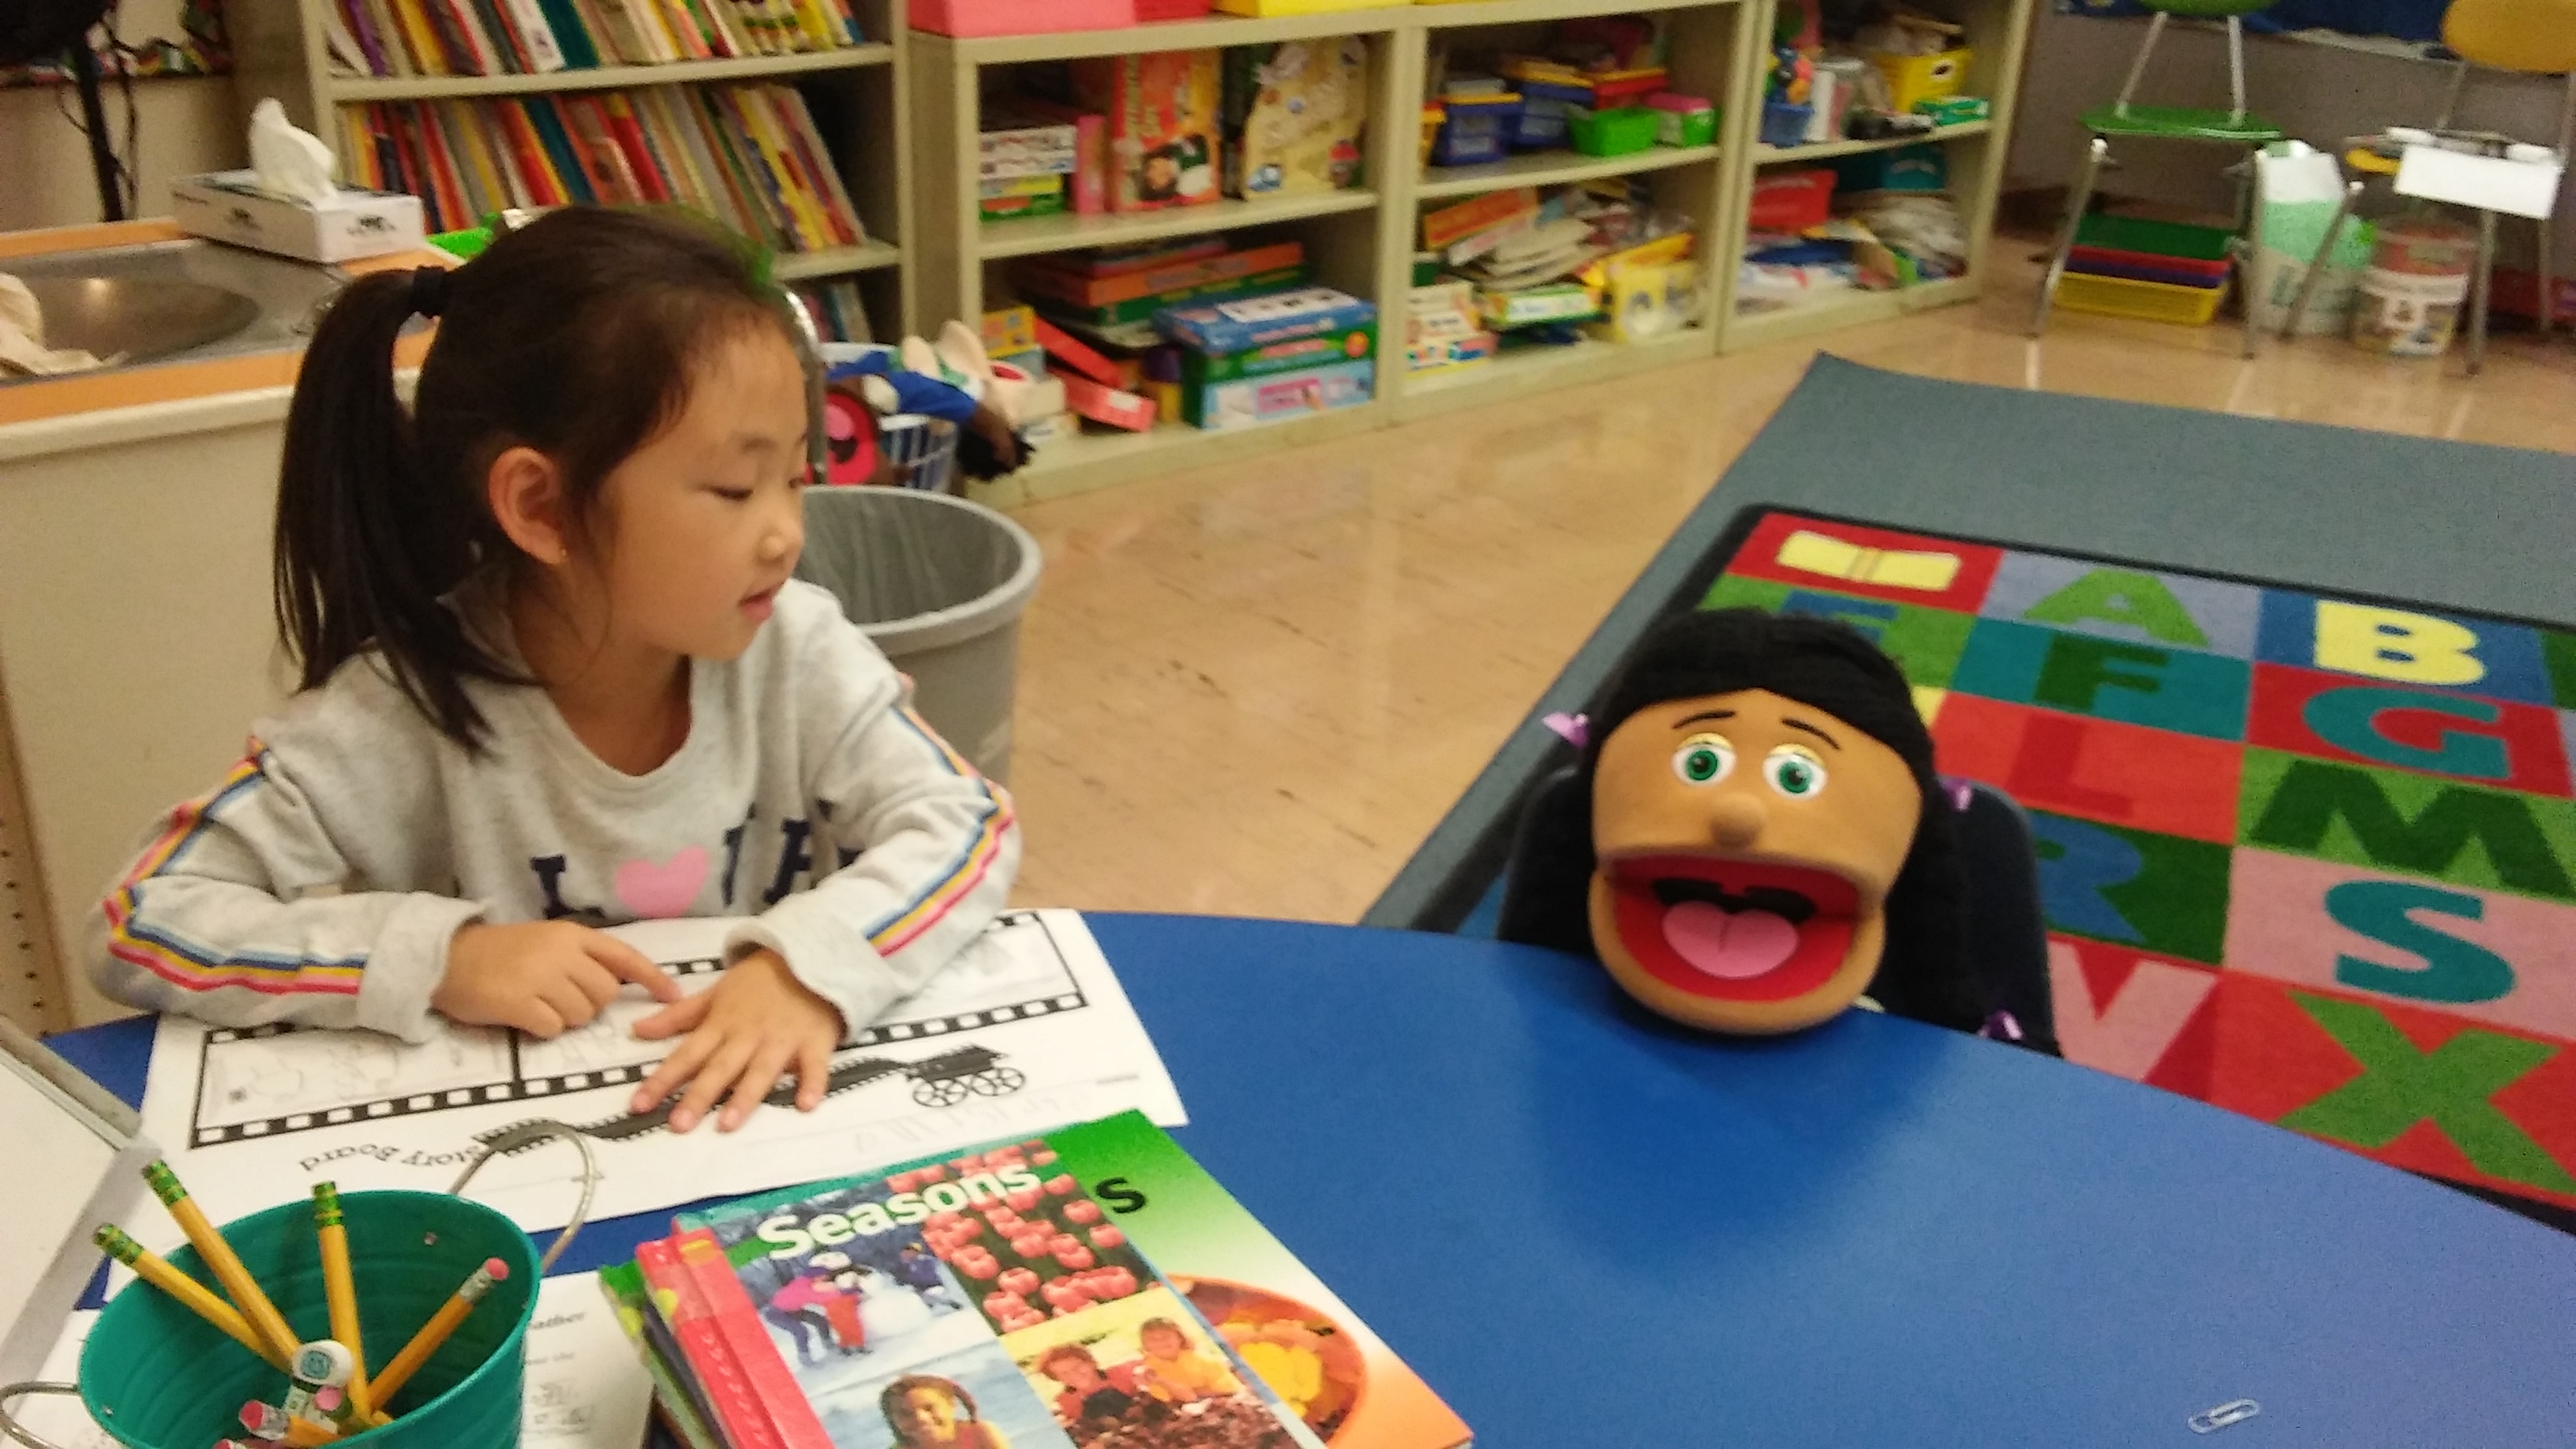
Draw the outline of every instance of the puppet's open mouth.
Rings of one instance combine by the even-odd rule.
[[[1850,880],[1814,867],[1689,855],[1659,855],[1606,862],[1618,937],[1632,958],[1659,982],[1694,995],[1726,1000],[1773,1001],[1796,998],[1823,986],[1845,963],[1857,924],[1859,893]]]

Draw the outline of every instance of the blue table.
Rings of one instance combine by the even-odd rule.
[[[2374,1163],[2191,1101],[1985,1041],[1859,1012],[1787,1041],[1725,1042],[1688,1035],[1630,1009],[1594,966],[1535,950],[1456,938],[1231,920],[1108,915],[1091,923],[1167,1060],[1195,1123],[1180,1139],[1458,1407],[1487,1449],[1661,1449],[1679,1445],[2156,1446],[2565,1445],[2576,1440],[2576,1240]],[[129,1023],[56,1038],[55,1047],[130,1101],[140,1096],[149,1030]],[[565,1268],[620,1256],[661,1221],[638,1217],[593,1226]],[[2186,1417],[2238,1397],[2260,1402],[2259,1417],[2202,1440]]]

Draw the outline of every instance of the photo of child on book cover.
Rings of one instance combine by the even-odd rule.
[[[1095,1305],[1004,1336],[1002,1343],[1038,1395],[1052,1406],[1055,1423],[1079,1449],[1310,1449],[1318,1443],[1259,1380],[1246,1373],[1176,1293],[1159,1285],[1117,1301]]]
[[[990,1341],[887,1379],[875,1385],[862,1414],[855,1403],[823,1419],[835,1449],[1064,1449],[1066,1442],[1046,1403],[1033,1392],[1009,1356]]]

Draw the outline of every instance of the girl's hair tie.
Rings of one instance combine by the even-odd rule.
[[[438,266],[423,266],[412,271],[409,292],[411,311],[420,316],[434,319],[441,315],[447,292],[449,269]]]

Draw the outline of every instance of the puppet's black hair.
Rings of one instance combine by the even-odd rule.
[[[1964,880],[1947,796],[1936,777],[1931,739],[1899,668],[1865,637],[1838,622],[1738,608],[1671,615],[1650,629],[1589,714],[1589,742],[1572,774],[1544,783],[1526,806],[1513,851],[1499,932],[1503,939],[1595,955],[1588,922],[1588,890],[1596,864],[1591,845],[1591,788],[1602,743],[1631,715],[1656,702],[1754,689],[1767,691],[1829,713],[1894,750],[1912,772],[1924,802],[1913,845],[1887,898],[1887,943],[1868,994],[1891,1013],[1964,1031],[1977,1031],[1987,1013],[1965,956]]]

